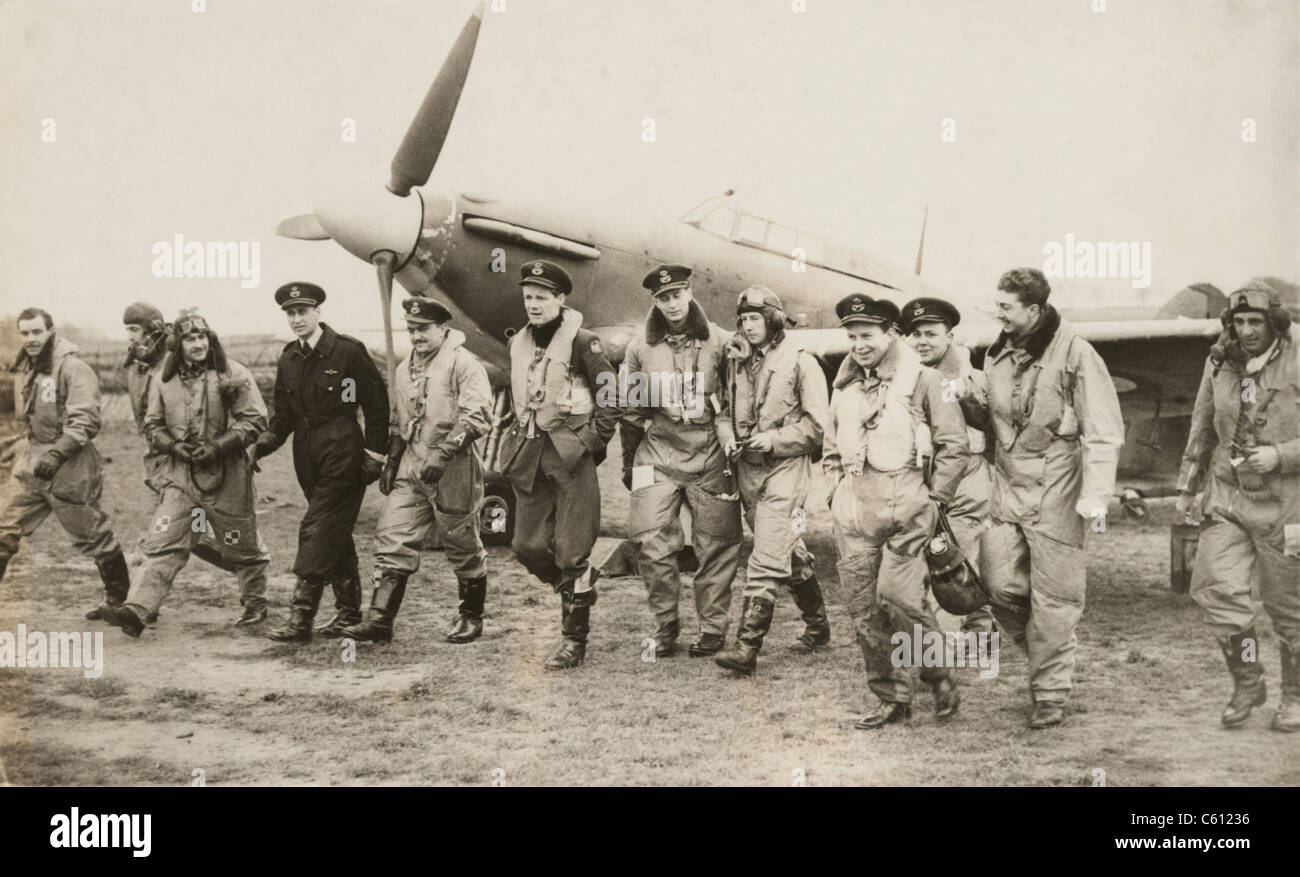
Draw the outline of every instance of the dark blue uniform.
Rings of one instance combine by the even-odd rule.
[[[300,340],[286,344],[278,363],[273,410],[268,431],[259,442],[259,456],[271,453],[292,435],[295,472],[309,504],[300,526],[298,550],[293,570],[300,578],[328,580],[334,584],[337,597],[340,581],[356,582],[359,600],[359,584],[353,532],[365,489],[361,473],[365,448],[383,454],[388,444],[389,404],[385,383],[363,343],[320,323],[322,333],[314,349],[305,348]],[[358,406],[364,414],[364,436],[357,420]]]

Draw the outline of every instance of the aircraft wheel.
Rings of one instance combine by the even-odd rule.
[[[482,541],[486,545],[501,546],[510,544],[513,538],[516,500],[514,491],[507,479],[498,475],[491,475],[486,478],[484,499],[479,512],[479,523]]]
[[[1120,506],[1128,520],[1139,521],[1146,519],[1148,511],[1145,500],[1141,492],[1133,488],[1126,488],[1122,491]]]

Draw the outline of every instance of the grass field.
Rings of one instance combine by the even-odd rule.
[[[456,608],[455,578],[432,551],[410,586],[391,646],[357,646],[355,662],[344,662],[337,641],[287,647],[232,627],[238,609],[234,578],[194,558],[180,576],[158,624],[136,641],[104,626],[104,675],[90,680],[77,669],[0,669],[0,761],[11,784],[188,785],[199,770],[208,784],[717,785],[887,785],[1092,785],[1103,774],[1106,785],[1300,784],[1300,739],[1266,729],[1278,692],[1277,649],[1266,619],[1260,627],[1271,702],[1238,731],[1223,731],[1217,717],[1231,687],[1221,659],[1189,600],[1167,590],[1169,508],[1157,503],[1142,526],[1115,519],[1109,532],[1094,539],[1071,717],[1060,729],[1030,733],[1024,657],[1007,643],[995,680],[961,670],[963,700],[959,718],[941,728],[932,717],[929,693],[920,690],[912,723],[869,733],[852,730],[853,720],[873,704],[838,587],[821,484],[816,485],[808,529],[830,604],[834,646],[809,657],[788,656],[784,647],[801,629],[796,609],[783,598],[754,679],[733,678],[708,661],[683,656],[644,663],[641,642],[652,630],[639,580],[602,580],[586,665],[569,673],[547,673],[540,665],[558,641],[557,599],[515,564],[507,549],[491,549],[486,635],[476,643],[456,647],[441,640]],[[64,533],[50,520],[14,559],[0,590],[0,630],[80,631],[102,629],[81,616],[99,597],[93,562],[70,553]],[[262,464],[259,519],[272,554],[273,623],[285,616],[297,523],[304,506],[286,449]],[[149,493],[140,481],[140,440],[118,425],[97,440],[108,462],[105,504],[125,545],[133,546],[150,521]],[[612,459],[602,469],[606,530],[594,556],[602,559],[620,537],[628,503]],[[371,489],[356,531],[364,573],[381,496]],[[689,581],[683,588],[684,639],[694,634]]]

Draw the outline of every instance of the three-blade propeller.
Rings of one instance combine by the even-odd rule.
[[[417,226],[407,235],[399,232],[406,227],[409,210],[404,202],[386,199],[406,199],[413,188],[427,183],[444,145],[469,72],[483,17],[483,3],[479,3],[462,29],[421,104],[393,158],[387,193],[363,196],[354,204],[337,204],[283,220],[275,231],[282,236],[303,241],[332,239],[375,266],[381,295],[389,382],[392,386],[395,368],[391,321],[393,275],[415,251],[423,224],[422,212]],[[376,240],[375,227],[384,241]],[[363,216],[368,224],[359,224]]]

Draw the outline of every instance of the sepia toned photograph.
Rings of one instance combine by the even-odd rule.
[[[0,384],[0,785],[30,787],[1295,787],[1300,779],[1300,4],[1293,0],[695,0],[9,0],[0,3],[0,354],[9,373]],[[1250,799],[1228,794],[1210,824],[1171,824],[1139,807],[1125,825],[1179,848],[1250,846]],[[48,847],[120,846],[148,856],[148,821],[122,827],[77,809],[52,818]]]

